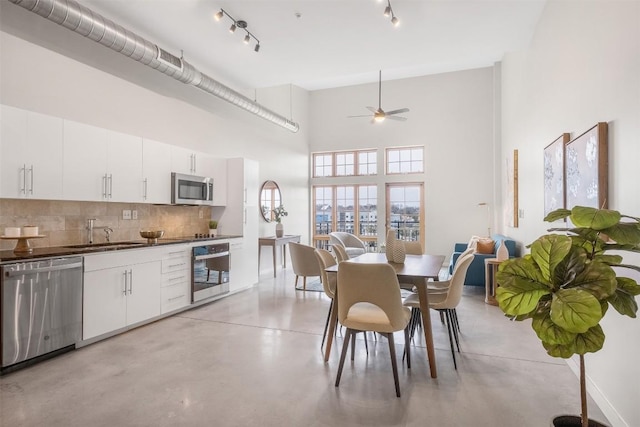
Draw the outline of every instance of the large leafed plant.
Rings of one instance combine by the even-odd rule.
[[[496,277],[499,286],[496,291],[496,299],[504,313],[516,320],[532,319],[532,327],[550,356],[568,358],[577,353],[580,359],[580,380],[582,409],[581,420],[583,427],[588,425],[584,363],[584,353],[600,351],[606,338],[599,323],[607,311],[610,305],[621,314],[635,318],[638,307],[635,296],[640,294],[640,287],[636,281],[627,277],[617,276],[625,269],[640,270],[636,265],[624,264],[620,251],[640,252],[640,218],[625,216],[616,211],[574,206],[572,210],[560,209],[550,213],[544,220],[550,222],[568,218],[573,228],[556,228],[548,230],[565,233],[543,235],[530,245],[530,255],[502,262]]]

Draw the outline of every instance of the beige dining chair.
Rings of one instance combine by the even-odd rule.
[[[459,327],[456,314],[454,317],[454,311],[461,300],[464,282],[467,270],[473,259],[473,255],[469,254],[456,262],[459,266],[454,270],[445,292],[432,293],[428,293],[429,307],[445,314],[446,322],[455,369],[457,370],[457,365],[453,343],[454,337],[458,351],[460,351],[458,333]],[[414,293],[404,300],[404,306],[412,308],[412,319],[420,319],[420,304],[418,294]],[[412,321],[411,330],[411,338],[417,325],[417,321]]]
[[[321,345],[321,350],[323,347],[325,342],[330,319],[331,313],[333,306],[337,282],[337,274],[328,275],[325,269],[337,264],[335,259],[329,251],[322,249],[315,249],[314,253],[318,261],[321,275],[320,275],[325,295],[331,300],[323,334],[323,337]]]
[[[291,242],[289,245],[292,267],[296,276],[294,285],[297,289],[298,280],[301,275],[303,278],[303,286],[302,290],[306,290],[306,277],[319,277],[321,274],[319,265],[315,253],[315,248],[307,245]]]
[[[415,255],[421,255],[424,253],[423,250],[421,243],[417,241],[404,241],[405,250],[406,254]]]
[[[332,248],[334,250],[336,257],[338,263],[348,260],[350,258],[344,247],[340,245],[333,245]]]
[[[353,234],[345,232],[330,232],[329,235],[329,242],[332,246],[342,246],[346,251],[350,257],[354,257],[362,254],[367,252],[366,244],[363,241]]]
[[[355,333],[369,331],[376,332],[386,337],[388,341],[397,398],[401,396],[398,377],[397,366],[393,333],[404,329],[405,337],[405,350],[407,354],[407,365],[410,369],[409,342],[409,333],[408,326],[411,314],[409,308],[403,307],[397,275],[393,267],[386,263],[364,264],[346,262],[339,264],[337,283],[337,296],[338,320],[346,329],[335,386],[339,386],[347,351],[351,339],[351,360],[354,361],[355,349]]]

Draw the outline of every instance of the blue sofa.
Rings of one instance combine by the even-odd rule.
[[[485,286],[485,264],[483,260],[496,257],[496,251],[501,241],[503,241],[508,250],[510,259],[517,256],[516,242],[503,235],[494,234],[490,238],[495,242],[494,247],[493,254],[474,254],[474,258],[467,271],[464,284],[471,286]],[[451,257],[449,268],[449,272],[451,275],[456,262],[461,253],[467,249],[468,243],[456,243],[454,247],[454,251]]]

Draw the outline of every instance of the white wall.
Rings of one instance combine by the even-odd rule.
[[[450,256],[455,242],[466,242],[472,234],[487,234],[487,210],[477,206],[479,202],[491,202],[493,198],[493,152],[494,130],[493,119],[494,69],[491,67],[464,71],[392,81],[382,81],[382,109],[389,110],[406,107],[412,111],[403,115],[409,119],[405,122],[387,120],[380,124],[371,124],[370,118],[346,118],[351,115],[363,115],[369,113],[365,106],[378,107],[378,83],[315,91],[310,93],[310,146],[312,151],[321,151],[388,147],[389,146],[425,145],[425,174],[402,177],[384,176],[381,164],[375,182],[379,184],[379,206],[384,206],[384,184],[402,179],[425,182],[425,244],[427,252]],[[356,183],[362,181],[357,177],[340,181],[336,178],[313,181],[326,184],[346,182]],[[378,225],[384,228],[384,217]]]
[[[640,216],[640,166],[640,1],[558,1],[552,0],[547,5],[538,25],[530,47],[527,51],[506,56],[503,62],[502,156],[518,148],[520,157],[520,205],[525,211],[525,217],[520,220],[520,228],[507,231],[521,241],[529,244],[549,227],[543,220],[543,148],[564,132],[577,136],[600,121],[609,122],[609,207],[634,216]],[[602,324],[607,338],[603,350],[586,358],[591,393],[613,426],[640,426],[640,365],[637,358],[640,353],[640,321],[621,316],[611,308]],[[625,262],[640,265],[640,257],[625,255]],[[579,413],[579,404],[576,398],[576,413]]]
[[[287,232],[306,235],[308,228],[308,135],[307,92],[297,87],[271,88],[260,93],[262,104],[300,123],[302,129],[295,134],[248,113],[240,111],[234,106],[221,105],[217,100],[212,100],[208,111],[172,97],[162,95],[4,32],[0,32],[0,103],[98,126],[175,145],[179,145],[220,157],[245,157],[260,161],[260,181],[271,179],[279,183],[290,214],[287,220]],[[260,220],[260,235],[274,235],[274,226]],[[200,92],[194,88],[183,85],[178,90]],[[201,100],[213,96],[197,93]],[[98,51],[104,47],[96,45]]]

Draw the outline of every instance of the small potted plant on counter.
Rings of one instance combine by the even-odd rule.
[[[214,220],[210,220],[209,223],[209,234],[211,237],[215,237],[217,235],[218,221]]]
[[[553,419],[552,426],[578,426],[587,427],[604,425],[588,419],[584,353],[599,351],[603,346],[605,338],[604,331],[599,324],[610,305],[621,314],[635,318],[638,307],[635,297],[640,294],[640,287],[634,279],[618,275],[626,269],[640,270],[636,265],[623,264],[622,256],[608,252],[640,252],[640,218],[625,216],[616,211],[577,206],[570,210],[562,209],[551,212],[544,220],[549,222],[569,218],[573,228],[554,228],[549,230],[567,234],[549,234],[541,236],[529,246],[531,254],[502,262],[496,277],[498,285],[496,296],[499,306],[506,315],[518,321],[532,318],[532,327],[549,355],[554,357],[569,358],[574,355],[579,355],[581,410],[581,416],[560,416]]]

